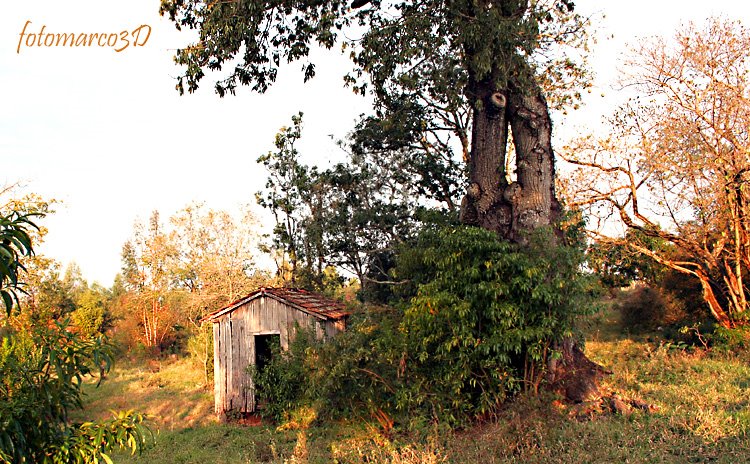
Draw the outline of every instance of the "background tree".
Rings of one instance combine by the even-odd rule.
[[[455,222],[458,212],[460,168],[447,162],[433,173],[409,149],[393,150],[386,148],[385,143],[364,135],[368,133],[381,139],[395,134],[382,130],[376,134],[374,127],[356,131],[340,145],[347,155],[347,160],[321,172],[300,162],[300,153],[292,146],[302,135],[301,115],[293,116],[294,129],[282,128],[276,138],[277,150],[259,158],[269,172],[266,190],[257,194],[258,202],[272,211],[276,222],[271,248],[279,249],[290,264],[290,284],[322,291],[331,290],[326,287],[326,270],[336,269],[339,274],[356,276],[361,285],[360,297],[375,298],[376,287],[392,283],[396,249],[403,243],[414,238],[420,227],[436,222]],[[281,271],[285,268],[283,261],[276,264]],[[446,168],[448,165],[459,169],[458,173]],[[377,298],[385,301],[385,294]]]
[[[587,263],[605,286],[612,289],[626,287],[634,282],[638,282],[652,285],[660,282],[665,270],[664,266],[645,255],[638,253],[634,253],[628,243],[632,242],[637,245],[661,254],[667,255],[670,251],[670,247],[663,239],[647,236],[637,230],[628,230],[622,241],[615,242],[604,240],[591,243],[587,251]]]
[[[187,206],[171,217],[167,225],[162,223],[158,212],[153,212],[147,228],[142,222],[135,224],[132,238],[122,246],[123,271],[111,293],[111,305],[119,317],[116,327],[119,339],[129,348],[135,348],[134,341],[139,341],[147,350],[157,353],[167,348],[179,350],[187,348],[207,370],[211,367],[212,351],[206,327],[201,327],[199,320],[206,314],[227,304],[265,284],[269,278],[254,267],[254,251],[257,245],[256,218],[247,210],[242,210],[239,219],[225,211],[217,211],[195,203]]]
[[[243,208],[237,218],[225,211],[209,209],[202,204],[190,204],[169,219],[174,231],[173,239],[180,255],[174,271],[177,287],[188,292],[183,301],[183,323],[189,328],[185,347],[188,354],[203,367],[205,384],[209,384],[213,370],[213,333],[211,324],[201,324],[200,319],[208,313],[232,302],[268,283],[268,276],[257,270],[254,260],[258,242],[256,218],[249,209]]]
[[[268,250],[279,250],[277,268],[280,274],[288,265],[290,272],[288,279],[292,286],[303,286],[320,287],[324,255],[320,226],[324,193],[317,185],[320,179],[316,168],[311,168],[301,163],[296,144],[301,136],[302,124],[302,112],[292,117],[292,127],[282,127],[277,134],[274,142],[276,150],[259,157],[257,161],[265,167],[269,175],[264,191],[256,194],[257,203],[272,212],[275,220],[272,241]]]
[[[136,223],[133,239],[123,246],[123,273],[127,288],[131,292],[129,300],[130,317],[138,320],[141,329],[139,337],[144,346],[152,350],[161,350],[171,341],[178,318],[179,298],[173,290],[175,289],[172,271],[177,260],[178,253],[168,233],[164,229],[158,212],[154,211],[151,216],[147,228],[140,224]]]
[[[178,251],[178,257],[174,271],[177,286],[187,290],[194,298],[197,312],[194,317],[202,317],[206,311],[231,302],[255,289],[266,277],[258,273],[255,264],[255,256],[258,240],[257,229],[258,225],[254,214],[248,208],[243,208],[236,217],[223,210],[213,210],[199,203],[187,206],[171,217],[170,222],[174,232],[172,239]]]
[[[729,327],[746,318],[747,305],[746,274],[750,264],[750,224],[748,186],[750,178],[750,87],[747,49],[750,45],[750,33],[738,22],[712,18],[701,27],[690,24],[679,30],[671,42],[656,38],[643,43],[629,60],[624,82],[643,95],[621,108],[610,121],[612,136],[605,139],[586,138],[575,142],[567,151],[566,159],[578,168],[578,181],[571,197],[571,204],[585,207],[593,217],[616,217],[626,228],[644,236],[670,243],[676,250],[671,253],[649,248],[639,241],[622,242],[633,251],[646,255],[664,265],[693,277],[700,282],[704,299],[712,315],[719,324]]]

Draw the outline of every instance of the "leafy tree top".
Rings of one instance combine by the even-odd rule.
[[[373,90],[381,101],[399,94],[420,96],[449,107],[461,104],[467,81],[487,81],[504,88],[510,78],[526,83],[535,73],[549,89],[558,89],[559,103],[568,103],[576,97],[574,90],[585,75],[579,61],[571,58],[581,53],[554,54],[555,47],[571,47],[586,51],[585,19],[575,13],[573,0],[427,1],[387,1],[374,0],[293,2],[288,0],[250,1],[162,0],[160,13],[169,17],[179,29],[195,29],[200,34],[195,42],[177,51],[174,61],[185,66],[185,73],[178,78],[177,91],[195,92],[207,71],[225,71],[225,76],[214,84],[218,95],[234,94],[238,85],[247,85],[254,91],[265,92],[276,79],[280,68],[286,63],[301,61],[305,80],[315,76],[315,64],[308,59],[314,45],[330,49],[339,44],[349,52],[356,69],[344,79],[358,91]]]

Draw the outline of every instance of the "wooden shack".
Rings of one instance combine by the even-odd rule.
[[[345,329],[346,319],[350,313],[342,303],[305,290],[285,288],[262,288],[206,316],[203,320],[213,323],[214,359],[215,411],[224,420],[230,411],[234,413],[247,413],[256,411],[256,401],[254,387],[246,369],[251,365],[262,367],[270,355],[274,344],[286,351],[298,327],[313,329],[318,338],[330,337]]]

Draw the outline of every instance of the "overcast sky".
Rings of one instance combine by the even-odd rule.
[[[198,94],[180,97],[174,89],[177,70],[172,61],[174,49],[187,44],[189,35],[176,31],[172,24],[158,15],[159,0],[23,0],[4,5],[0,25],[0,185],[22,181],[28,191],[61,201],[56,213],[43,221],[50,231],[41,252],[66,264],[74,260],[81,268],[85,278],[109,286],[120,267],[120,249],[130,236],[135,219],[145,219],[156,208],[165,219],[192,201],[204,201],[210,208],[231,210],[243,204],[254,203],[254,193],[264,187],[265,173],[254,161],[271,148],[274,135],[298,110],[306,113],[301,148],[306,161],[324,166],[343,159],[332,140],[344,137],[359,114],[368,111],[367,100],[342,87],[342,77],[351,65],[335,51],[316,57],[318,76],[304,85],[296,63],[280,75],[278,83],[265,95],[257,95],[244,88],[235,96],[221,99],[213,93],[208,77]],[[617,60],[627,44],[647,35],[670,35],[681,22],[721,15],[735,19],[750,19],[750,3],[733,0],[696,1],[662,0],[618,2],[578,0],[579,12],[596,15],[600,38],[591,63],[599,78],[586,107],[556,124],[559,139],[599,120],[617,97],[609,87],[616,75]],[[26,24],[26,34],[36,34],[44,25],[46,33],[117,33],[147,24],[152,31],[145,45],[114,52],[115,47],[37,47],[20,36]]]

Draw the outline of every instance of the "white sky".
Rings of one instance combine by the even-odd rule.
[[[325,165],[343,158],[328,134],[340,139],[352,128],[358,114],[368,111],[367,101],[342,86],[342,76],[351,68],[346,59],[332,51],[316,61],[318,76],[304,85],[296,63],[280,75],[279,82],[265,95],[251,94],[247,88],[240,89],[237,96],[220,98],[213,93],[211,76],[206,77],[199,93],[179,97],[173,86],[179,70],[172,63],[173,50],[188,43],[188,33],[178,33],[170,22],[158,15],[159,0],[23,0],[4,5],[0,20],[0,184],[24,181],[27,191],[63,201],[56,213],[43,221],[50,231],[45,244],[38,251],[65,264],[74,261],[79,264],[85,278],[109,286],[120,268],[121,245],[130,237],[135,219],[145,219],[157,208],[165,219],[192,201],[202,201],[214,209],[231,209],[254,201],[254,194],[265,184],[265,173],[254,160],[272,148],[273,135],[300,110],[306,114],[301,150],[307,162]],[[605,14],[598,22],[601,37],[591,64],[600,78],[588,105],[556,125],[559,138],[596,123],[611,107],[614,92],[609,89],[624,44],[649,35],[671,35],[682,20],[699,21],[716,14],[742,20],[750,18],[750,3],[733,0],[650,0],[612,1],[578,0],[578,10],[585,14]],[[117,32],[148,24],[153,30],[146,45],[117,53],[107,47],[26,47],[23,43],[18,54],[19,35],[28,19],[27,33],[37,33],[43,24],[48,32]]]

